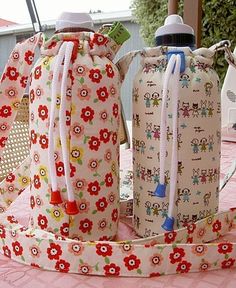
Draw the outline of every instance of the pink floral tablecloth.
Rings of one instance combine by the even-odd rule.
[[[25,265],[19,264],[0,254],[0,288],[18,287],[25,288],[39,288],[43,287],[54,288],[59,288],[63,287],[70,288],[94,288],[101,287],[108,288],[112,287],[127,288],[183,288],[187,287],[196,288],[236,288],[236,269],[211,271],[211,272],[192,273],[181,275],[176,275],[164,276],[156,278],[110,278],[59,273],[39,270]],[[236,173],[220,194],[220,211],[225,210],[231,207],[236,207]],[[236,143],[226,142],[222,142],[222,154],[221,179],[231,166],[232,161],[236,160]],[[26,223],[29,215],[28,206],[29,191],[24,191],[15,204],[11,206],[13,212],[22,223]],[[121,150],[121,167],[124,171],[130,169],[132,164],[132,155],[130,150]],[[128,227],[120,222],[118,238],[123,239],[135,236]],[[226,239],[236,242],[236,230],[223,237]]]

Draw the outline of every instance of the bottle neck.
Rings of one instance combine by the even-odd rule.
[[[192,34],[180,33],[176,33],[178,34],[169,34],[158,36],[156,36],[155,40],[156,42],[156,46],[169,46],[184,47],[189,46],[187,47],[194,48],[195,46],[195,36]]]
[[[75,32],[94,32],[94,30],[88,28],[78,27],[68,27],[70,28],[65,28],[58,30],[55,31],[55,34],[60,33]]]

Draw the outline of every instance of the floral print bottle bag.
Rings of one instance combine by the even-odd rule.
[[[64,69],[59,70],[54,84],[50,76],[50,67],[61,67],[62,60],[65,68],[71,58],[76,68],[74,47],[82,48],[81,42],[91,52],[96,46],[96,40],[89,33],[82,37],[84,41],[78,41],[77,35],[56,35],[44,44],[42,35],[39,34],[25,42],[17,45],[10,57],[1,80],[1,103],[0,110],[2,121],[8,121],[10,126],[16,114],[14,109],[24,93],[26,77],[30,72],[36,47],[43,44],[44,61],[40,59],[33,70],[30,90],[31,112],[31,152],[32,162],[30,168],[28,159],[1,182],[0,247],[1,253],[19,262],[43,269],[89,275],[149,277],[168,274],[201,271],[233,267],[235,263],[236,243],[206,243],[216,239],[228,232],[235,224],[236,214],[235,209],[209,216],[181,229],[142,239],[115,242],[107,241],[107,238],[113,238],[116,232],[113,225],[107,232],[106,225],[99,226],[96,221],[103,212],[109,211],[104,219],[117,226],[118,214],[112,212],[118,208],[117,203],[119,195],[115,193],[116,178],[118,173],[110,157],[104,152],[107,165],[103,173],[94,165],[90,165],[90,158],[94,157],[96,165],[102,165],[99,156],[94,151],[103,151],[102,146],[112,141],[116,141],[117,113],[115,104],[119,105],[111,91],[116,92],[129,64],[138,51],[129,53],[118,63],[120,78],[116,75],[118,71],[103,53],[108,51],[99,46],[96,55],[90,55],[90,65],[80,62],[85,70],[79,69],[69,72],[68,83],[78,81],[84,89],[81,95],[80,88],[73,92],[73,86],[65,85]],[[64,182],[57,179],[57,189],[53,189],[48,163],[53,160],[46,151],[51,144],[56,176],[58,178],[69,172],[71,180],[85,162],[88,171],[92,170],[91,176],[97,179],[101,176],[103,180],[98,182],[100,189],[90,188],[86,175],[82,174],[87,188],[87,194],[98,198],[88,204],[78,205],[85,196],[80,193],[75,192],[76,205],[73,206],[73,194],[68,196]],[[10,202],[5,200],[10,197],[13,202],[24,188],[19,188],[18,175],[28,175],[30,169],[31,175],[31,197],[30,205],[32,209],[30,225],[26,227],[22,226],[8,210]],[[89,101],[89,87],[85,87],[85,79],[98,84],[91,110],[87,108]],[[76,114],[80,116],[80,128],[73,130],[75,122],[74,105],[71,95],[75,95],[77,101],[88,103],[76,108]],[[62,151],[74,137],[79,138],[82,130],[82,142],[76,141],[71,145],[69,163]],[[108,128],[98,127],[97,132],[93,130],[95,120],[106,123],[107,115],[109,120]],[[108,82],[101,82],[104,78],[114,78],[114,85],[107,98]],[[81,223],[75,218],[79,215],[83,216],[87,213],[92,224],[85,221]],[[60,127],[57,119],[61,117],[60,110],[64,111],[64,126]],[[112,108],[104,113],[97,113],[106,109],[105,101],[111,101]],[[54,55],[63,48],[59,63],[55,63]],[[77,147],[79,142],[87,146],[85,151],[92,151],[86,159],[84,147]],[[17,189],[11,192],[6,189],[9,183],[13,183]],[[118,150],[106,147],[114,155],[117,162]],[[78,239],[100,238],[99,241],[82,241]],[[1,131],[0,137],[8,137],[9,131]],[[50,97],[48,87],[54,88],[54,97]],[[77,78],[73,78],[74,73],[86,73]],[[8,88],[19,93],[9,93],[14,97],[9,97]],[[90,130],[85,129],[85,123],[94,131],[89,134]],[[40,79],[47,80],[46,85],[41,85]],[[228,60],[233,64],[236,60],[230,56]],[[63,45],[66,39],[74,44]],[[55,119],[53,125],[45,119]],[[204,233],[199,241],[199,234],[203,229]],[[102,83],[104,88],[101,94],[99,89]],[[72,134],[63,140],[63,136],[68,136],[68,130]],[[65,206],[60,202],[71,201]],[[125,207],[123,206],[121,213],[125,215]],[[102,196],[103,187],[107,193]],[[95,221],[92,215],[98,216]],[[95,104],[99,107],[95,112]],[[110,204],[112,209],[106,209]],[[83,211],[93,206],[91,210]],[[73,228],[76,222],[77,230]],[[102,132],[101,128],[109,131]],[[76,181],[72,181],[71,185],[73,186]],[[71,213],[79,210],[78,214]],[[70,53],[65,53],[68,48]],[[57,90],[59,83],[61,88]],[[55,108],[52,113],[51,107]],[[110,194],[115,195],[108,198]],[[65,168],[70,163],[69,167]]]
[[[32,182],[31,190],[32,226],[40,229],[49,231],[61,236],[84,240],[112,240],[116,234],[119,214],[119,168],[118,164],[119,152],[119,142],[118,138],[120,105],[119,94],[121,82],[118,70],[109,58],[113,60],[114,54],[107,44],[108,38],[100,34],[83,32],[85,33],[62,33],[54,35],[41,49],[42,57],[35,65],[32,72],[32,79],[29,92],[30,98],[30,112],[31,154],[32,164],[30,173]]]

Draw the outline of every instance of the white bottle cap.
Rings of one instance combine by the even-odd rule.
[[[93,22],[91,16],[87,13],[82,13],[66,12],[62,12],[56,21],[56,31],[61,30],[67,28],[73,28],[77,27],[80,28],[84,28],[92,30],[93,28]]]
[[[156,30],[155,37],[164,35],[169,34],[190,34],[194,35],[194,31],[191,26],[188,25],[183,23],[183,21],[182,17],[176,14],[171,14],[173,15],[169,15],[165,20],[164,25],[160,27]]]

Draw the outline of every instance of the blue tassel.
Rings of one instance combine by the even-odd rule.
[[[162,198],[166,196],[165,192],[166,190],[166,184],[161,184],[159,183],[154,193],[155,196]]]
[[[175,221],[173,217],[169,217],[167,216],[164,222],[161,227],[165,230],[168,231],[172,231],[174,230],[173,226],[174,228],[174,221]]]

